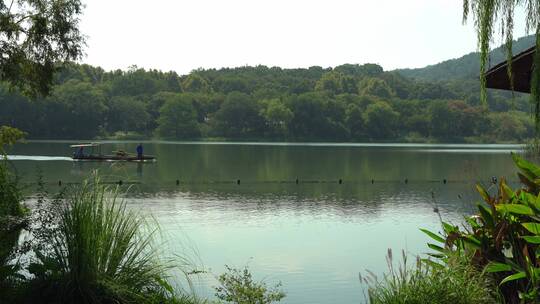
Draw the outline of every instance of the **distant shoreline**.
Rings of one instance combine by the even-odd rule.
[[[450,147],[459,148],[490,147],[499,148],[503,147],[512,148],[523,148],[526,144],[508,143],[474,143],[452,142],[428,142],[424,143],[398,142],[339,142],[317,141],[251,141],[247,140],[243,141],[237,140],[176,140],[154,139],[143,139],[139,140],[125,139],[92,139],[88,140],[58,139],[29,139],[22,142],[35,143],[78,143],[83,142],[116,143],[148,143],[171,144],[177,144],[194,145],[198,144],[205,145],[251,145],[284,146],[326,146],[377,147]]]

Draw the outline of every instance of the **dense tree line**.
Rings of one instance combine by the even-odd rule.
[[[348,64],[332,68],[312,67],[305,69],[285,69],[263,66],[222,69],[196,70],[187,75],[180,76],[173,72],[164,72],[133,67],[126,71],[105,71],[98,67],[74,64],[65,67],[57,74],[51,96],[44,98],[30,99],[4,85],[0,87],[0,125],[9,125],[27,131],[30,138],[92,139],[97,137],[189,139],[222,138],[239,140],[342,141],[486,141],[517,141],[532,137],[534,129],[527,97],[498,91],[489,91],[488,102],[489,111],[479,101],[479,83],[476,79],[423,82],[407,78],[396,72],[386,72],[376,64],[356,65]]]

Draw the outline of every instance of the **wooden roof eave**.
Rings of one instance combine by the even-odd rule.
[[[516,92],[530,93],[530,85],[534,55],[536,50],[534,46],[512,57],[513,90]],[[507,90],[512,90],[512,87],[508,76],[507,69],[508,65],[507,61],[503,61],[490,69],[485,73],[487,89],[488,88]]]

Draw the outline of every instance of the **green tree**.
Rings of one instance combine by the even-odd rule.
[[[291,97],[288,101],[288,105],[294,115],[290,123],[290,132],[298,139],[303,139],[345,140],[349,135],[348,131],[344,124],[345,116],[345,103],[331,99],[324,94],[312,92]]]
[[[454,118],[450,110],[446,101],[435,101],[429,105],[429,112],[431,124],[430,128],[431,130],[430,132],[432,136],[439,138],[450,138],[455,136],[454,127],[455,125],[453,121]]]
[[[186,78],[182,80],[181,85],[183,91],[188,92],[208,93],[211,92],[211,88],[209,83],[205,78],[201,76],[196,73],[191,73],[191,74],[186,77]]]
[[[477,134],[476,132],[481,125],[482,121],[482,112],[480,108],[476,107],[471,107],[464,102],[459,100],[457,101],[435,101],[430,104],[429,108],[429,112],[431,123],[431,134],[435,137],[442,139],[458,140],[459,138],[472,136]]]
[[[331,94],[335,95],[343,93],[356,93],[358,89],[354,78],[335,71],[330,71],[332,72],[325,73],[317,82],[315,86],[315,90],[328,92]]]
[[[397,127],[399,120],[399,113],[393,110],[393,109],[389,103],[382,101],[378,101],[368,106],[363,114],[363,118],[368,135],[373,139],[388,139],[395,138],[398,133]]]
[[[195,138],[200,136],[199,126],[197,122],[197,114],[190,98],[186,98],[181,93],[168,98],[160,109],[160,116],[158,120],[158,126],[157,131],[158,135],[167,138],[183,139],[190,138]]]
[[[230,92],[227,96],[220,108],[215,114],[212,119],[212,125],[213,133],[219,136],[232,137],[230,138],[249,137],[261,135],[264,124],[264,119],[260,116],[258,104],[254,102],[250,96],[244,93],[236,92]]]
[[[58,68],[58,62],[80,59],[82,53],[82,47],[84,43],[83,35],[79,32],[79,16],[82,12],[82,5],[80,0],[65,0],[61,1],[49,0],[19,0],[15,1],[0,1],[0,54],[0,79],[6,81],[30,94],[48,94],[53,80],[53,74]]]
[[[110,99],[108,107],[107,126],[108,131],[113,132],[120,131],[126,133],[130,131],[141,132],[145,131],[149,119],[149,115],[146,111],[146,108],[144,103],[130,96],[115,96]]]
[[[149,130],[155,130],[158,126],[158,119],[160,115],[160,110],[166,101],[175,97],[179,93],[167,92],[160,92],[151,96],[150,98],[146,99],[146,111],[149,115],[149,118],[147,128]]]
[[[492,138],[503,141],[521,141],[525,139],[527,135],[527,127],[523,121],[519,119],[518,115],[511,113],[492,113],[491,118],[493,122],[492,125],[491,134]]]
[[[430,125],[430,121],[429,116],[428,116],[424,113],[420,114],[416,114],[408,117],[406,117],[404,124],[405,129],[409,132],[416,133],[426,138],[429,137]]]
[[[359,94],[364,95],[370,95],[378,97],[385,99],[388,99],[395,96],[395,92],[392,89],[383,79],[366,77],[360,81],[359,86]]]
[[[130,96],[149,96],[168,89],[170,79],[164,79],[165,75],[163,73],[152,70],[148,71],[145,70],[136,66],[132,66],[126,71],[121,73],[121,77],[114,77],[110,82],[111,95]]]
[[[335,67],[334,70],[335,71],[348,75],[356,77],[377,77],[383,74],[383,68],[376,64],[366,64],[362,65],[354,64],[346,64]]]
[[[348,128],[350,132],[350,135],[353,140],[362,140],[365,136],[365,129],[363,117],[362,112],[359,106],[355,104],[349,104],[346,111],[346,123]]]
[[[216,88],[221,92],[227,94],[234,91],[246,93],[250,93],[249,85],[247,80],[241,77],[235,76],[222,76],[214,81]]]
[[[93,138],[101,132],[104,122],[104,115],[107,109],[105,105],[106,101],[105,94],[99,89],[86,82],[80,82],[76,80],[71,80],[62,85],[55,87],[53,94],[49,99],[57,105],[61,119],[56,120],[49,119],[51,134],[57,134],[66,138],[89,139]]]
[[[288,132],[288,126],[294,115],[290,109],[282,102],[278,99],[274,98],[276,99],[264,100],[262,101],[263,107],[260,112],[261,116],[265,119],[266,125],[268,132],[271,137],[285,137]]]

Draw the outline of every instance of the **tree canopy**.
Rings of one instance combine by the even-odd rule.
[[[0,1],[0,79],[20,88],[23,92],[31,94],[48,94],[53,80],[53,74],[61,62],[80,58],[82,54],[82,48],[84,44],[84,38],[78,28],[82,5],[80,0],[19,0],[15,1]]]
[[[489,91],[487,105],[492,112],[485,114],[479,95],[480,82],[476,79],[452,79],[444,81],[426,81],[407,78],[396,72],[383,70],[380,66],[372,64],[361,65],[347,64],[333,68],[312,67],[304,69],[287,69],[263,66],[198,70],[186,75],[132,67],[127,70],[105,71],[101,68],[83,64],[67,64],[55,76],[51,96],[32,99],[9,89],[7,84],[0,82],[0,123],[19,128],[29,134],[28,138],[90,139],[95,138],[143,138],[190,139],[215,138],[241,140],[330,141],[398,141],[483,142],[512,141],[534,137],[534,123],[526,114],[529,109],[527,95],[517,94],[513,100],[511,92]]]

